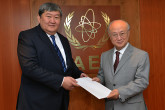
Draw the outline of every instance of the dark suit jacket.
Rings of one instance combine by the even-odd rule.
[[[31,29],[21,32],[20,32],[18,40],[18,49],[17,49],[19,61],[21,66],[22,70],[21,84],[18,97],[17,110],[66,110],[68,109],[69,97],[69,91],[66,90],[62,87],[61,86],[63,79],[64,76],[71,76],[74,78],[78,78],[82,72],[78,69],[73,60],[72,57],[70,46],[68,41],[65,37],[58,33],[59,36],[65,51],[67,63],[67,70],[64,74],[63,70],[62,65],[58,56],[51,42],[45,32],[41,29],[40,25],[37,26]]]

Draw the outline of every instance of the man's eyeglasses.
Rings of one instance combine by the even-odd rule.
[[[116,33],[112,33],[111,35],[112,37],[117,38],[118,36],[123,37],[125,37],[128,31],[125,32]]]

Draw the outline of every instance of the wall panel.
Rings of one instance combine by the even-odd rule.
[[[165,39],[164,35],[165,29],[164,30],[165,22],[165,7],[164,9],[165,1],[163,0],[140,0],[140,21],[141,41],[141,46],[144,50],[148,51],[150,58],[151,67],[150,72],[150,82],[149,86],[145,92],[145,96],[147,106],[148,104],[148,109],[151,110],[164,110],[165,108],[165,95],[164,97],[165,89],[165,76],[164,72],[165,60]]]
[[[20,67],[18,62],[17,53],[17,45],[18,33],[22,30],[29,28],[30,28],[30,4],[29,0],[6,0],[4,1],[0,1],[0,11],[1,15],[0,20],[0,34],[1,32],[0,41],[0,109],[3,110],[15,110],[16,108],[16,104],[19,86],[20,86],[20,82],[21,72]]]

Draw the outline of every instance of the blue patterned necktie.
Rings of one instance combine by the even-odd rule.
[[[58,55],[62,64],[64,72],[66,71],[66,68],[64,60],[62,55],[55,41],[55,37],[56,36],[52,35],[50,36],[53,42],[53,44]]]

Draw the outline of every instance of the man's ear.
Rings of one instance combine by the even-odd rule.
[[[38,14],[37,18],[39,24],[40,22],[40,16]]]
[[[128,32],[128,36],[130,36],[130,29]]]

